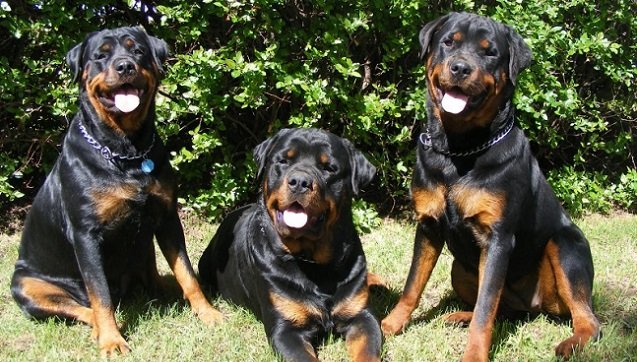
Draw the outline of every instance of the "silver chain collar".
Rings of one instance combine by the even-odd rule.
[[[428,129],[426,132],[420,134],[419,139],[425,149],[430,148],[437,152],[447,156],[456,157],[464,157],[476,154],[485,150],[489,148],[499,142],[507,136],[514,127],[514,118],[515,117],[511,116],[505,127],[499,132],[497,134],[481,145],[471,149],[465,151],[459,152],[455,152],[444,150],[440,150],[433,147],[431,136]]]
[[[125,155],[117,153],[112,152],[108,146],[102,145],[89,134],[82,122],[78,122],[78,126],[81,133],[84,138],[94,149],[98,150],[103,157],[107,160],[116,159],[124,160],[128,160],[146,159],[147,155],[152,149],[154,145],[155,141],[155,133],[153,133],[152,138],[151,144],[147,149],[140,153],[132,155]]]

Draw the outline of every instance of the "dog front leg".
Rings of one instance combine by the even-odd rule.
[[[109,356],[117,352],[124,354],[128,353],[131,349],[120,333],[117,326],[114,313],[115,311],[111,298],[110,291],[102,262],[101,254],[99,248],[99,237],[88,235],[81,235],[77,232],[74,236],[75,251],[80,271],[82,275],[86,288],[88,297],[93,315],[93,337],[97,340],[102,356]]]
[[[284,321],[273,328],[272,334],[270,337],[270,342],[274,350],[283,360],[291,362],[294,361],[312,361],[319,362],[315,348],[311,342],[313,338],[314,333],[307,330],[296,327]]]
[[[357,362],[365,362],[380,361],[382,337],[378,323],[374,317],[368,309],[364,309],[348,323],[345,333],[344,332],[348,353],[352,361]]]
[[[221,313],[210,305],[202,291],[187,254],[182,226],[176,211],[161,222],[156,234],[158,243],[162,252],[175,276],[177,281],[180,286],[194,313],[205,323],[211,325],[221,321],[223,317]]]
[[[397,304],[386,318],[382,319],[381,328],[384,335],[389,336],[402,332],[408,322],[414,310],[418,307],[422,293],[430,277],[444,246],[443,240],[436,235],[431,237],[434,233],[430,232],[429,227],[420,224],[417,228],[414,244],[414,250],[411,264],[407,280],[405,284],[403,292]]]
[[[500,299],[504,287],[513,241],[513,236],[500,238],[495,235],[490,238],[488,245],[483,245],[480,255],[479,272],[479,286],[477,300],[469,327],[468,340],[462,360],[467,361],[488,361],[489,350],[491,345],[492,333]]]

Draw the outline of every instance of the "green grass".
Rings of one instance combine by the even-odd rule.
[[[227,317],[223,324],[213,327],[203,325],[180,299],[178,292],[173,290],[165,299],[149,301],[138,298],[118,308],[117,317],[125,337],[133,349],[133,353],[116,359],[126,361],[270,361],[276,359],[268,346],[262,326],[250,312],[220,300],[212,301]],[[603,339],[588,346],[574,361],[637,361],[637,215],[615,214],[610,216],[587,216],[577,221],[591,242],[595,265],[594,306],[603,328]],[[89,327],[78,324],[65,324],[57,321],[33,322],[24,317],[10,296],[9,283],[17,253],[19,235],[0,235],[0,323],[0,361],[59,361],[76,360],[87,361],[100,359],[96,344],[91,340]],[[468,329],[444,325],[439,317],[445,313],[463,308],[451,290],[449,279],[451,256],[445,250],[423,295],[421,304],[414,314],[414,320],[404,334],[386,339],[383,349],[383,358],[387,361],[452,361],[461,358]],[[373,233],[362,236],[370,270],[381,275],[390,287],[390,291],[373,291],[372,301],[375,311],[383,316],[397,299],[404,283],[411,259],[414,224],[406,221],[384,220],[381,227]],[[499,322],[496,326],[491,356],[494,361],[549,361],[553,359],[553,347],[571,333],[570,321],[560,322],[542,316],[519,322]],[[195,266],[215,229],[187,214],[183,217],[191,260]],[[319,357],[325,361],[347,361],[345,346],[341,339],[330,339],[320,348]],[[169,281],[173,279],[163,258],[159,257],[159,268]]]

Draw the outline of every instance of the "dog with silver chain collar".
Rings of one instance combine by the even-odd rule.
[[[423,26],[419,36],[427,71],[427,120],[418,146],[411,190],[418,223],[412,262],[403,293],[394,309],[382,322],[381,327],[385,336],[402,332],[419,303],[421,295],[445,243],[453,256],[451,283],[458,297],[473,308],[472,312],[459,311],[445,316],[445,321],[470,325],[463,361],[484,361],[488,359],[496,314],[514,316],[520,313],[545,313],[572,318],[574,334],[559,344],[554,352],[566,360],[589,341],[599,337],[600,325],[592,310],[593,261],[587,240],[562,207],[542,173],[523,132],[515,123],[512,96],[519,73],[531,63],[531,51],[520,35],[507,26],[484,17],[466,13],[450,13]]]
[[[221,320],[221,314],[211,306],[202,292],[186,252],[183,230],[177,213],[175,176],[168,159],[168,154],[155,129],[155,96],[168,52],[165,41],[149,35],[141,28],[126,27],[90,33],[84,41],[68,52],[67,61],[80,87],[79,111],[75,116],[65,137],[61,154],[35,198],[26,220],[11,286],[12,295],[25,314],[36,319],[55,317],[83,322],[89,325],[103,355],[129,352],[130,348],[118,329],[114,315],[116,302],[128,292],[141,285],[151,294],[159,291],[161,280],[156,266],[153,236],[157,242],[194,312],[208,325]]]

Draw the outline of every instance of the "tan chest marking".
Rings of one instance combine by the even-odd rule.
[[[492,233],[495,224],[502,219],[505,202],[505,198],[504,193],[491,191],[480,188],[462,185],[453,186],[449,196],[451,200],[457,207],[458,211],[465,221],[469,221],[470,225],[478,241],[485,243]]]
[[[130,202],[140,198],[145,194],[156,197],[163,204],[169,209],[174,203],[174,188],[167,184],[161,183],[156,180],[143,189],[135,184],[129,183],[125,183],[97,188],[91,191],[91,196],[95,209],[95,213],[101,223],[106,223],[116,219],[125,218],[132,209]]]
[[[416,187],[412,189],[412,199],[416,213],[416,217],[419,222],[422,222],[429,218],[437,220],[444,214],[446,205],[446,189],[444,185],[439,185],[432,188]]]
[[[316,306],[286,297],[274,292],[270,292],[270,300],[275,309],[282,317],[298,327],[302,327],[308,324],[311,319],[319,319],[322,315],[321,310]]]

